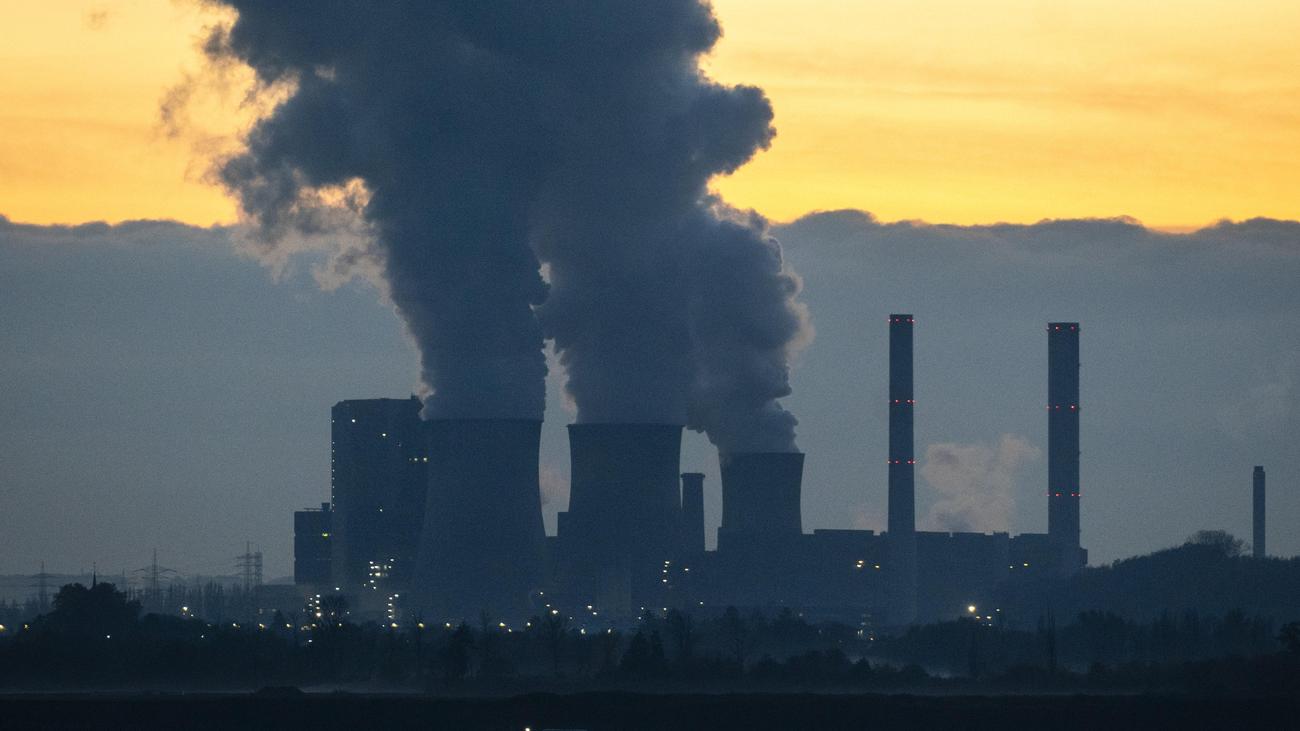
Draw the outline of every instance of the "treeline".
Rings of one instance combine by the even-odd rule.
[[[267,686],[321,686],[466,692],[538,689],[787,690],[844,689],[895,691],[930,688],[968,691],[1033,689],[1176,690],[1246,694],[1300,692],[1300,624],[1292,622],[1275,631],[1268,623],[1238,613],[1216,618],[1186,615],[1137,624],[1108,614],[1085,614],[1057,629],[1048,617],[1036,631],[1013,630],[971,620],[916,627],[898,638],[875,638],[861,629],[835,624],[810,624],[788,609],[771,618],[730,609],[708,618],[679,613],[647,614],[630,631],[573,628],[561,613],[536,617],[521,628],[506,628],[484,616],[475,626],[359,625],[346,621],[345,607],[330,605],[311,626],[279,614],[261,624],[221,623],[141,612],[140,604],[108,584],[66,586],[55,596],[52,609],[23,628],[0,636],[0,688],[255,688]]]
[[[258,587],[248,591],[239,586],[231,586],[218,581],[209,580],[193,584],[171,583],[152,591],[146,588],[120,588],[127,598],[138,603],[143,613],[166,614],[206,618],[209,622],[245,621],[258,615],[260,606],[266,603],[262,595],[269,587]],[[43,605],[35,595],[21,601],[0,602],[0,625],[8,627],[20,626],[49,611],[49,602]],[[114,586],[113,582],[101,582]]]
[[[1045,617],[1034,631],[1010,629],[991,622],[964,620],[911,627],[902,636],[881,638],[872,647],[872,655],[888,662],[918,664],[944,674],[979,675],[1005,673],[1017,667],[1042,667],[1053,673],[1062,670],[1080,672],[1099,666],[1171,664],[1230,657],[1254,657],[1276,653],[1288,647],[1297,624],[1292,622],[1279,631],[1271,620],[1248,616],[1236,609],[1221,617],[1205,616],[1191,610],[1178,616],[1165,612],[1150,622],[1130,621],[1112,613],[1091,611],[1081,613],[1059,628],[1051,615]]]

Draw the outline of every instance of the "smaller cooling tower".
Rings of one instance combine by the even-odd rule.
[[[795,538],[801,534],[801,485],[804,453],[754,452],[719,454],[723,497],[723,514],[719,534],[719,551],[736,542],[751,543],[758,541],[764,543]]]

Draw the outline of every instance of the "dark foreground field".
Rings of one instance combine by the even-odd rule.
[[[796,730],[909,728],[916,729],[986,728],[1193,729],[1295,728],[1300,719],[1299,699],[1202,699],[1173,696],[1042,696],[797,695],[761,694],[703,695],[652,695],[609,693],[568,695],[537,694],[495,699],[458,699],[330,693],[299,696],[265,693],[249,695],[33,695],[0,697],[0,729],[114,728],[295,728],[507,730],[586,729],[593,731],[767,729]]]

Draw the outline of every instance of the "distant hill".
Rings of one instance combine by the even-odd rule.
[[[1052,587],[1044,585],[1013,588],[1008,603],[1021,608],[1021,616],[1050,609],[1058,618],[1068,618],[1087,610],[1107,611],[1132,619],[1149,619],[1163,612],[1221,616],[1233,610],[1282,622],[1300,619],[1300,558],[1252,558],[1243,554],[1241,542],[1221,531],[1205,531],[1194,536],[1184,545],[1117,561],[1108,566],[1086,568],[1070,580]]]

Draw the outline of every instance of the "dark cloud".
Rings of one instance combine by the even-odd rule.
[[[818,314],[818,339],[799,357],[790,403],[801,415],[800,444],[807,452],[803,502],[804,527],[883,527],[885,508],[887,322],[889,311],[916,312],[918,515],[936,519],[930,525],[1041,531],[1046,528],[1045,459],[1021,460],[1009,471],[987,454],[1008,433],[1045,452],[1046,343],[1043,326],[1053,318],[1083,321],[1083,539],[1097,562],[1174,544],[1207,525],[1250,535],[1250,467],[1264,463],[1270,475],[1270,546],[1285,556],[1300,550],[1300,457],[1300,332],[1294,325],[1300,306],[1300,222],[1227,222],[1187,235],[1164,235],[1127,222],[1071,221],[1029,226],[957,227],[881,223],[860,212],[817,215],[774,230],[807,284],[801,295]],[[290,511],[329,499],[328,405],[339,399],[405,395],[415,381],[411,355],[388,304],[360,282],[323,294],[311,275],[331,254],[305,246],[276,282],[230,240],[239,230],[194,228],[163,220],[39,227],[0,219],[0,535],[7,537],[0,572],[34,572],[43,559],[54,569],[143,567],[155,546],[168,564],[187,571],[227,571],[246,539],[262,544],[273,576],[291,570]],[[552,387],[541,447],[548,516],[562,506],[568,459],[561,390]],[[684,439],[683,468],[706,472],[706,513],[714,527],[720,514],[716,452],[702,436]],[[963,480],[925,481],[929,446],[956,458]],[[1007,485],[1011,493],[964,487]]]
[[[411,356],[395,319],[371,287],[357,284],[322,293],[306,267],[285,271],[276,283],[262,264],[238,253],[228,228],[196,228],[165,220],[40,227],[0,220],[0,447],[0,533],[5,536],[0,572],[33,573],[43,560],[52,568],[76,570],[97,561],[102,573],[145,566],[154,547],[162,561],[187,573],[230,573],[231,560],[249,540],[266,551],[268,579],[291,572],[292,546],[291,511],[329,500],[329,406],[343,397],[403,396],[412,387]]]

